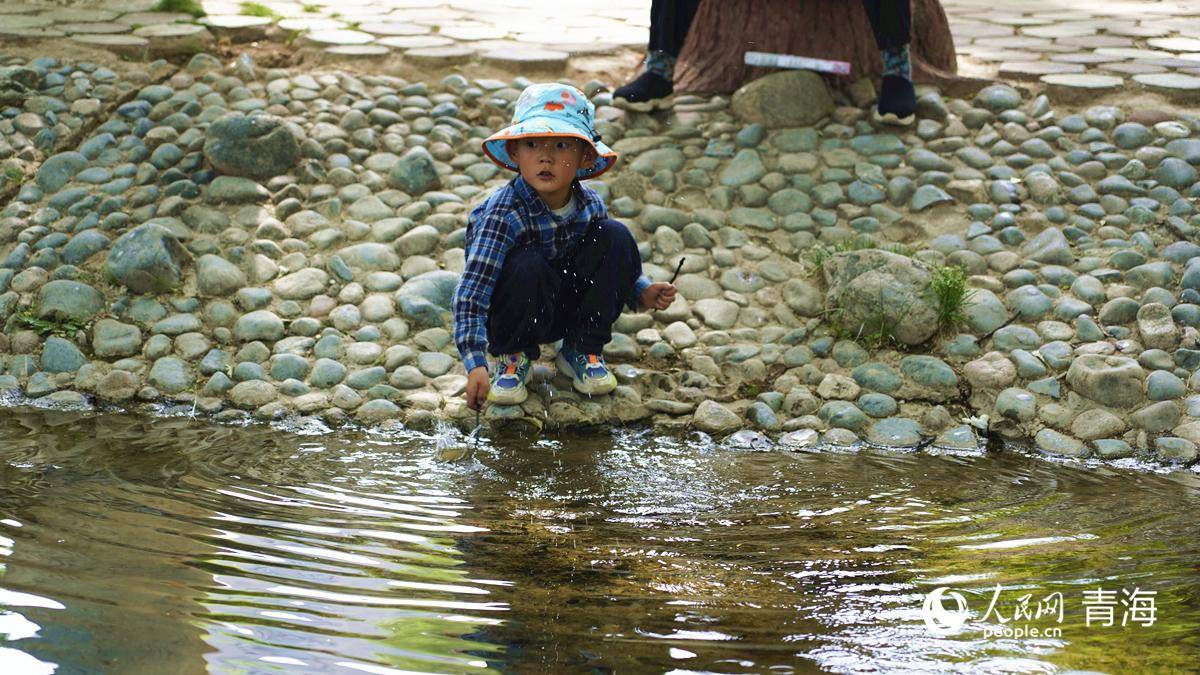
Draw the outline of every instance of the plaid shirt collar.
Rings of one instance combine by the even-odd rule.
[[[574,179],[571,186],[572,193],[576,201],[577,208],[572,218],[575,221],[589,222],[596,219],[606,218],[608,214],[606,206],[597,192],[582,185],[579,179]],[[556,217],[533,187],[518,174],[512,182],[513,190],[518,199],[523,203],[531,218]]]

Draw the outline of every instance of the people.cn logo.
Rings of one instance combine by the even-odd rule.
[[[965,622],[968,617],[967,605],[963,595],[946,587],[938,587],[926,595],[922,609],[922,617],[927,627],[936,634],[948,634],[957,631]],[[947,609],[943,603],[943,596],[950,598],[954,605],[953,609]]]

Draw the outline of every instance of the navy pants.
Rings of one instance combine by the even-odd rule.
[[[492,294],[487,321],[488,351],[494,356],[522,352],[535,361],[540,354],[539,346],[561,339],[585,353],[598,354],[611,339],[611,327],[619,315],[641,271],[641,261],[636,242],[628,229],[618,221],[607,219],[593,222],[574,248],[553,261],[547,260],[536,245],[526,244],[509,250]]]

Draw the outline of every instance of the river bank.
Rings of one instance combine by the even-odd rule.
[[[636,422],[802,448],[822,444],[975,449],[982,434],[1030,440],[1051,455],[1192,464],[1200,441],[1200,262],[1196,243],[1200,120],[1165,106],[1056,108],[1048,98],[995,84],[964,100],[922,89],[917,124],[905,130],[875,127],[865,112],[812,76],[767,77],[731,98],[681,97],[671,113],[638,114],[611,107],[599,82],[580,83],[598,104],[598,129],[622,157],[616,170],[592,184],[640,242],[647,275],[665,281],[683,257],[679,300],[666,311],[622,315],[604,352],[622,384],[611,397],[580,398],[543,358],[523,406],[489,406],[484,419],[554,428]],[[185,66],[86,63],[12,57],[0,62],[5,85],[0,226],[0,313],[5,319],[0,387],[17,388],[40,405],[75,406],[168,400],[222,420],[314,415],[332,424],[473,424],[462,397],[465,378],[451,339],[448,303],[462,265],[465,216],[487,191],[510,178],[481,155],[479,140],[505,123],[526,80],[471,80],[459,74],[424,83],[341,71],[295,72],[198,55]],[[949,269],[960,269],[970,298],[947,306],[932,289]]]

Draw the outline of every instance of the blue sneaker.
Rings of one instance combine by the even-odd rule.
[[[606,368],[602,355],[596,354],[584,354],[571,345],[564,344],[558,353],[556,360],[556,364],[561,372],[568,374],[572,378],[573,388],[580,393],[590,395],[598,395],[610,393],[617,387],[616,377]]]
[[[528,392],[525,384],[532,365],[530,359],[523,353],[505,355],[498,358],[488,393],[488,401],[501,405],[517,405],[527,400]]]

